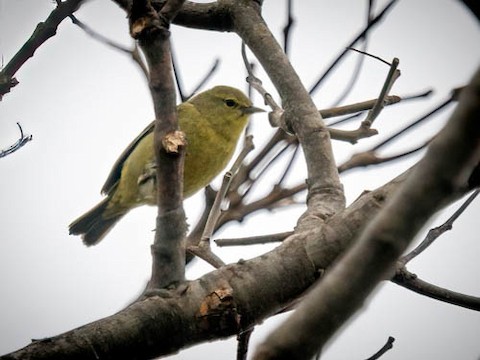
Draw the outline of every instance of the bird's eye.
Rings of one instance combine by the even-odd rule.
[[[237,106],[237,102],[235,100],[231,99],[225,99],[224,102],[228,107],[232,108],[236,106]]]

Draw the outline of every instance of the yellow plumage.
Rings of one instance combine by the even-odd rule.
[[[237,142],[248,120],[249,115],[263,110],[253,107],[249,99],[239,90],[225,86],[217,86],[196,96],[177,106],[179,127],[186,134],[187,144],[184,171],[184,198],[189,197],[207,185],[223,170],[230,160],[235,150]],[[86,245],[94,245],[102,239],[117,221],[133,208],[145,204],[156,205],[155,160],[153,146],[153,121],[125,150],[114,165],[101,192],[108,196],[95,207],[72,223],[69,228],[70,234],[81,235]]]

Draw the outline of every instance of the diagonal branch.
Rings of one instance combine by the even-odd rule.
[[[379,14],[375,16],[359,34],[353,39],[335,59],[328,68],[324,72],[310,89],[308,93],[312,94],[318,89],[321,84],[327,77],[330,73],[337,65],[340,61],[348,52],[350,48],[354,47],[357,42],[365,38],[369,31],[371,31],[375,26],[379,24],[380,20],[389,12],[397,0],[391,0],[380,12]]]
[[[258,4],[253,2],[247,2],[242,6],[236,6],[231,9],[236,31],[261,63],[282,98],[285,120],[295,133],[302,147],[307,165],[309,191],[307,201],[308,210],[300,221],[306,224],[308,219],[313,220],[324,219],[345,207],[345,200],[342,186],[339,179],[331,146],[329,134],[316,107],[282,49],[271,33],[260,14]]]
[[[4,94],[8,93],[12,87],[18,84],[18,81],[13,77],[17,72],[29,58],[33,57],[35,51],[45,42],[56,34],[57,27],[63,20],[76,11],[80,7],[84,0],[67,0],[59,3],[55,10],[53,10],[44,22],[39,23],[30,37],[21,48],[5,66],[0,73],[0,101]]]
[[[398,262],[400,265],[404,266],[410,261],[414,258],[419,255],[425,250],[439,237],[444,233],[452,229],[455,221],[466,209],[473,201],[476,198],[480,191],[478,188],[469,197],[454,213],[454,214],[441,225],[437,227],[430,229],[425,238],[418,246],[409,253],[401,258]]]
[[[129,49],[97,32],[81,21],[74,15],[68,15],[72,21],[72,23],[76,25],[92,38],[112,48],[121,52],[126,55],[131,57],[134,62],[138,65],[147,79],[148,79],[148,70],[144,62],[139,53],[136,43],[133,49]]]
[[[420,279],[414,274],[408,271],[405,267],[402,267],[397,270],[395,276],[390,280],[394,283],[422,295],[441,301],[476,311],[480,311],[480,297],[476,297],[460,293],[437,286]]]

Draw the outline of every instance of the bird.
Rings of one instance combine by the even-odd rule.
[[[227,165],[234,153],[238,141],[246,125],[251,114],[264,111],[254,106],[250,100],[241,90],[228,86],[216,86],[194,96],[176,107],[179,127],[185,134],[187,143],[184,164],[183,197],[188,198],[209,184]],[[102,201],[69,225],[69,234],[80,235],[85,245],[89,246],[98,244],[121,218],[134,208],[143,205],[157,205],[155,178],[156,166],[153,143],[154,122],[152,122],[132,141],[115,162],[101,190],[105,197]]]

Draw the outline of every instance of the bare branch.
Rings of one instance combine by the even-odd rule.
[[[375,99],[353,104],[324,110],[320,110],[322,117],[327,118],[355,113],[355,115],[332,122],[327,125],[333,126],[347,122],[352,120],[360,116],[362,111],[368,110],[372,109],[378,99]],[[413,100],[430,96],[433,92],[433,90],[428,90],[421,93],[404,96],[390,95],[385,98],[384,106],[395,104],[400,102],[404,103],[407,101]],[[334,111],[331,115],[330,111]]]
[[[224,176],[220,190],[218,191],[206,222],[204,230],[198,246],[189,246],[188,251],[206,261],[216,268],[225,265],[223,261],[212,252],[210,246],[210,241],[215,229],[221,214],[221,205],[229,189],[232,178],[234,177],[248,153],[254,149],[253,140],[253,136],[247,136],[244,146],[231,168]]]
[[[4,150],[0,150],[0,158],[1,158],[13,153],[18,150],[25,145],[25,144],[33,139],[33,135],[24,135],[23,130],[19,122],[17,122],[17,125],[19,129],[20,133],[20,137],[16,142],[6,149]]]
[[[180,68],[176,59],[174,52],[172,50],[172,58],[174,74],[177,86],[182,103],[187,100],[195,94],[198,90],[202,88],[205,84],[212,76],[218,68],[221,59],[217,58],[215,59],[211,67],[190,93],[186,93],[184,89],[183,81],[181,75]]]
[[[136,44],[134,45],[133,49],[129,49],[118,43],[108,38],[97,32],[81,21],[74,15],[68,15],[72,21],[72,23],[76,25],[84,31],[88,35],[94,39],[102,43],[131,57],[134,62],[138,65],[147,79],[148,79],[148,70],[146,65],[141,57]]]
[[[429,140],[417,147],[402,153],[388,157],[379,157],[376,153],[377,150],[386,145],[398,137],[420,124],[427,119],[431,118],[432,115],[443,109],[453,101],[453,97],[451,97],[421,117],[381,142],[370,149],[359,153],[353,154],[349,159],[339,166],[339,171],[343,172],[347,170],[362,166],[365,166],[377,164],[395,160],[405,156],[410,155],[424,148],[430,141]]]
[[[375,146],[370,150],[375,151],[383,147],[398,137],[402,135],[406,132],[412,129],[427,119],[431,118],[431,116],[442,110],[454,100],[449,98],[429,112],[402,129],[386,139]]]
[[[178,131],[178,126],[175,96],[175,87],[172,74],[171,55],[169,39],[170,33],[168,29],[170,20],[181,7],[184,1],[170,0],[165,3],[159,15],[148,0],[135,0],[132,5],[129,19],[131,36],[138,40],[147,60],[149,68],[149,85],[153,101],[156,119],[154,130],[154,149],[157,167],[156,176],[158,211],[154,243],[151,248],[153,260],[152,265],[152,274],[147,290],[157,290],[184,280],[185,272],[185,244],[186,222],[182,203],[183,185],[184,137],[182,133]],[[172,138],[179,147],[174,153],[165,147],[167,138]]]
[[[285,232],[273,234],[241,238],[230,238],[218,239],[214,240],[217,246],[228,246],[253,245],[270,243],[283,241],[283,240],[294,233],[290,230],[289,232]]]
[[[388,12],[396,2],[398,0],[391,0],[380,12],[377,16],[375,16],[359,34],[353,39],[335,59],[309,90],[309,94],[313,94],[330,73],[337,65],[344,56],[348,53],[348,49],[354,47],[357,42],[365,38],[368,32],[373,29]]]
[[[216,58],[213,63],[210,69],[206,73],[204,76],[198,83],[191,92],[189,96],[190,97],[202,88],[205,84],[212,76],[217,70],[220,63],[220,59]]]
[[[292,28],[295,22],[295,20],[293,17],[293,9],[292,11],[293,5],[293,0],[287,0],[287,22],[283,30],[284,40],[283,48],[286,55],[287,54],[289,53],[289,42]]]
[[[380,358],[382,356],[388,351],[393,348],[393,344],[395,340],[396,339],[390,336],[389,337],[387,340],[387,341],[382,348],[366,360],[376,360]]]
[[[348,50],[350,50],[366,56],[377,60],[391,67],[392,65],[392,64],[380,57],[369,53],[363,50],[359,50],[352,47],[348,48]]]
[[[76,11],[80,7],[84,0],[67,0],[58,4],[55,10],[53,10],[44,22],[39,23],[30,37],[21,48],[5,66],[0,73],[0,101],[4,94],[8,93],[12,87],[18,84],[18,81],[13,77],[17,72],[29,58],[33,57],[35,51],[46,41],[55,35],[58,25],[67,17]]]
[[[351,114],[368,110],[372,109],[379,100],[380,99],[373,99],[357,103],[341,106],[325,109],[319,110],[321,115],[325,119],[345,115]],[[385,96],[383,103],[384,106],[392,105],[404,100],[405,99],[395,95]],[[338,123],[333,123],[328,125],[331,126],[335,125]]]
[[[373,123],[380,113],[384,106],[384,102],[394,83],[400,75],[400,71],[397,69],[399,62],[398,58],[394,58],[390,67],[390,70],[388,74],[376,103],[372,109],[368,112],[367,119],[362,122],[362,127],[366,127],[370,128]]]
[[[455,221],[467,208],[479,194],[480,190],[477,190],[472,193],[462,205],[454,212],[454,214],[441,225],[437,227],[430,229],[425,238],[418,246],[409,253],[401,258],[398,262],[401,266],[405,266],[407,263],[420,254],[425,250],[439,237],[444,233],[452,229]]]
[[[423,149],[429,144],[431,140],[428,141],[412,149],[394,155],[388,156],[379,156],[373,151],[367,151],[355,154],[348,160],[342,164],[338,167],[338,171],[342,173],[351,169],[360,167],[364,167],[395,161],[414,154]]]
[[[397,268],[396,275],[390,280],[398,285],[399,285],[422,295],[438,300],[455,305],[480,312],[480,298],[456,292],[434,285],[422,280],[412,273],[408,271],[405,267]]]
[[[341,103],[350,93],[354,87],[355,83],[356,83],[361,72],[362,66],[364,61],[364,57],[360,56],[357,61],[354,69],[350,78],[343,91],[337,98],[333,103],[335,106]],[[367,26],[372,20],[372,13],[373,9],[374,1],[368,1],[367,13],[366,22]],[[362,51],[366,51],[368,47],[368,38],[367,33],[363,40],[362,47]]]
[[[254,89],[261,95],[264,100],[265,105],[269,105],[272,110],[269,114],[269,120],[272,127],[279,127],[288,133],[292,132],[287,129],[284,123],[282,123],[282,116],[284,111],[275,101],[269,92],[263,87],[262,82],[259,78],[254,75],[251,63],[250,63],[246,54],[245,44],[246,43],[242,42],[241,50],[242,58],[244,62],[245,67],[248,73],[247,79],[246,79],[250,87]]]

